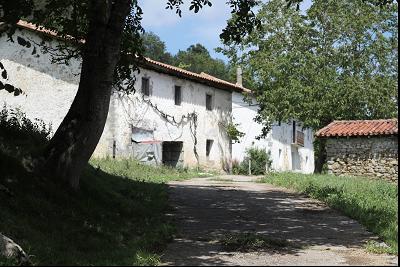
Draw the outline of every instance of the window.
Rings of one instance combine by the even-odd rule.
[[[207,140],[206,143],[206,156],[209,157],[211,152],[212,146],[214,141],[212,140]]]
[[[142,81],[142,94],[146,96],[150,96],[150,82],[149,78],[144,78],[143,76]]]
[[[212,110],[212,95],[208,94],[206,94],[206,109],[208,110]]]
[[[175,86],[175,105],[181,105],[182,100],[181,99],[181,87],[179,86]]]

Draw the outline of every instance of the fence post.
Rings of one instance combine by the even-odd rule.
[[[251,173],[251,158],[249,158],[249,167],[248,172],[249,176],[253,175]]]

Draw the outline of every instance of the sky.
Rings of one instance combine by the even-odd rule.
[[[153,32],[159,36],[161,40],[165,42],[168,52],[175,54],[180,50],[186,50],[191,44],[201,43],[209,50],[212,57],[222,59],[227,62],[226,57],[220,53],[216,53],[213,49],[222,46],[219,35],[226,26],[226,22],[230,17],[230,9],[225,0],[212,0],[213,6],[211,7],[206,6],[196,14],[189,10],[189,0],[184,1],[184,5],[182,8],[182,17],[179,17],[174,11],[165,9],[167,0],[138,0],[143,10],[143,18],[142,25],[147,32]],[[309,6],[310,0],[305,0],[302,8]]]

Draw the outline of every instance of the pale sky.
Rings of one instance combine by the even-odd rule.
[[[181,50],[186,50],[191,44],[201,43],[209,50],[212,56],[226,60],[223,55],[214,52],[214,48],[222,46],[219,35],[226,26],[226,22],[230,17],[230,9],[225,0],[212,0],[213,6],[211,7],[206,6],[196,14],[188,10],[190,0],[184,0],[185,4],[182,8],[182,16],[181,18],[173,11],[165,9],[167,0],[138,0],[143,10],[143,18],[142,25],[147,32],[151,31],[160,36],[161,40],[166,43],[167,49],[170,53],[174,54]],[[305,0],[304,6],[309,6],[310,0]]]

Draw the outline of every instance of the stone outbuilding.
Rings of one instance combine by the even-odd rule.
[[[320,130],[316,134],[317,138],[326,138],[326,145],[328,172],[335,175],[341,175],[360,176],[383,179],[397,182],[398,170],[398,119],[383,119],[381,120],[365,120],[343,121],[335,121]]]

